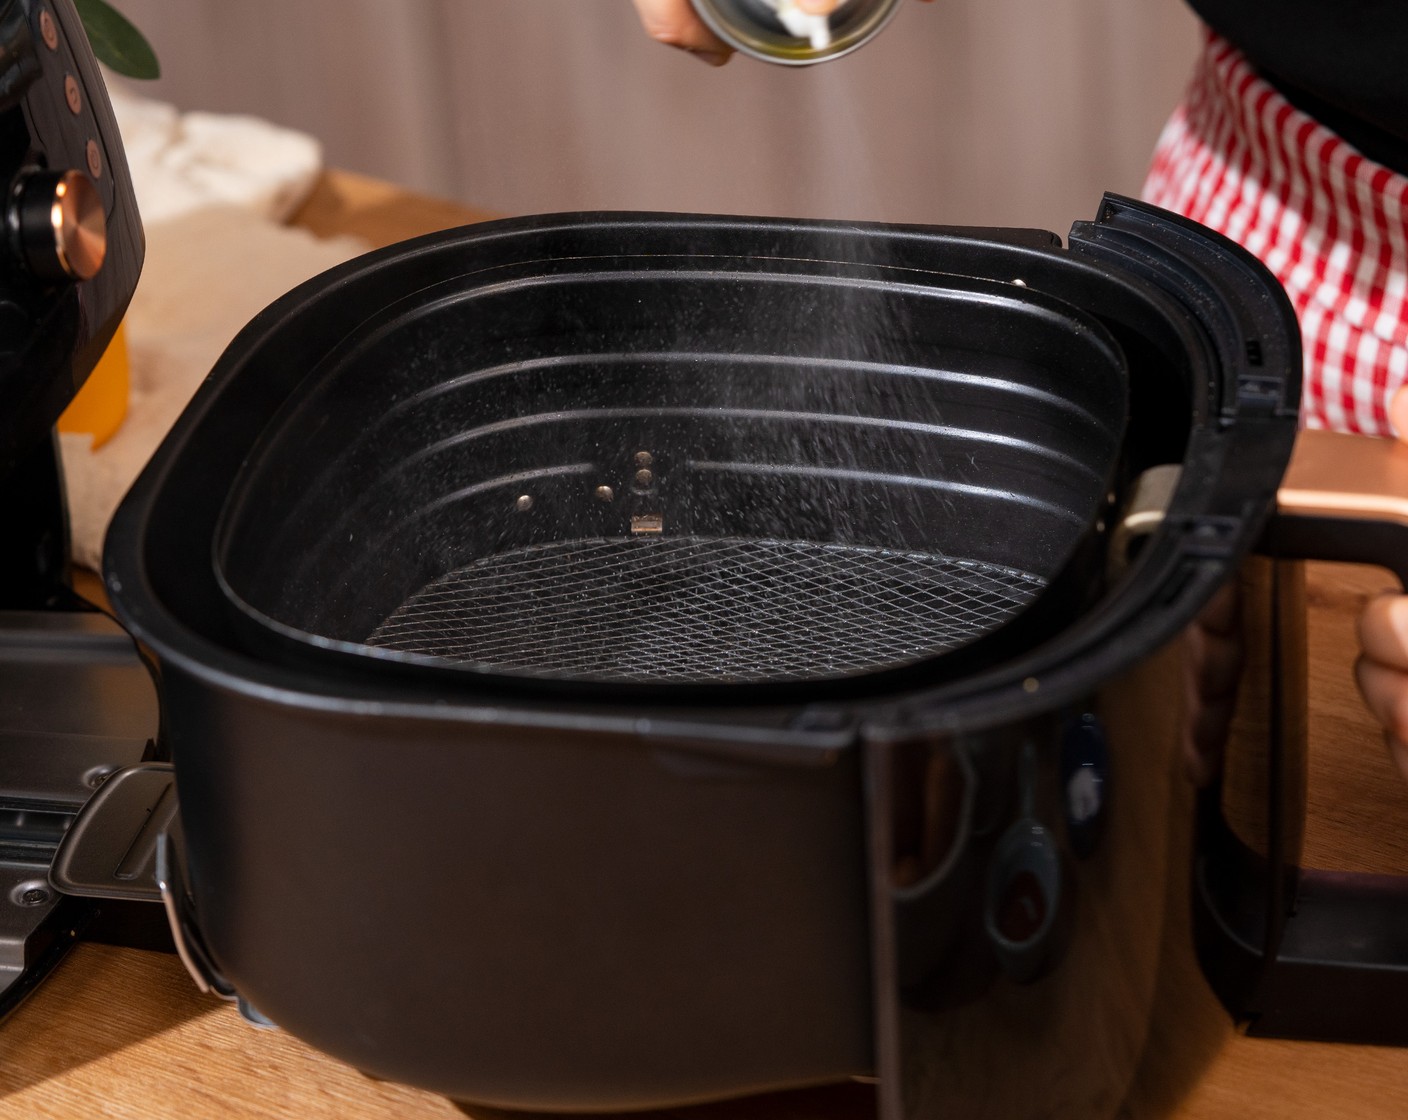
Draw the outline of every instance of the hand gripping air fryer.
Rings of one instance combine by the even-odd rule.
[[[160,662],[167,768],[137,768],[106,782],[54,866],[66,891],[114,894],[115,836],[147,835],[179,947],[198,982],[359,1068],[478,1103],[556,1111],[640,1108],[874,1076],[883,1116],[1113,1115],[1143,1051],[1171,882],[1189,873],[1179,845],[1179,744],[1189,720],[1184,633],[1257,548],[1386,560],[1402,553],[1393,519],[1276,506],[1299,410],[1299,337],[1285,295],[1247,254],[1205,229],[1113,196],[1062,245],[1050,233],[598,213],[522,219],[447,232],[369,255],[303,285],[259,315],[233,343],[117,514],[104,579],[123,621]],[[1219,970],[1231,907],[1280,927],[1296,885],[1283,845],[1268,910],[1254,876],[1199,892],[1209,972],[1247,976],[1246,959]],[[1277,970],[1274,939],[1250,937],[1268,976]],[[1207,795],[1206,869],[1218,804]],[[1219,986],[1236,1013],[1248,992]]]

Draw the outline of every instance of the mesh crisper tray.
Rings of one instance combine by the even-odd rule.
[[[485,558],[439,577],[415,594],[376,628],[367,644],[404,652],[479,665],[510,673],[610,680],[686,683],[804,680],[870,671],[940,654],[991,630],[1032,600],[1044,586],[1039,577],[989,564],[879,548],[764,539],[642,537],[567,541],[529,547]]]

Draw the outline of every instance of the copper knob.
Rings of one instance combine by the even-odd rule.
[[[20,180],[13,194],[11,224],[17,235],[21,254],[31,271],[42,278],[53,280],[89,280],[99,272],[105,259],[107,244],[105,214],[101,197],[90,178],[81,172],[71,170],[62,172],[32,171]]]
[[[51,13],[46,10],[40,10],[39,21],[42,39],[48,49],[54,51],[58,49],[59,43],[59,35],[57,27]]]

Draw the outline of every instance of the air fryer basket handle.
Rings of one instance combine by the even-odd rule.
[[[1408,1046],[1408,877],[1307,870],[1284,865],[1277,840],[1268,859],[1252,851],[1235,836],[1210,797],[1200,807],[1198,863],[1195,886],[1195,924],[1204,971],[1224,1003],[1255,1035]],[[1358,562],[1386,567],[1408,587],[1408,445],[1396,441],[1315,431],[1301,432],[1262,543],[1263,551],[1278,557]]]
[[[1345,561],[1379,565],[1390,570],[1408,587],[1408,443],[1321,431],[1304,431],[1298,436],[1292,459],[1277,496],[1277,510],[1267,530],[1265,545],[1272,554],[1305,559]]]

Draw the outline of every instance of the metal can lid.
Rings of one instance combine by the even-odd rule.
[[[839,58],[854,51],[879,33],[897,11],[901,0],[845,0],[828,16],[815,16],[804,11],[794,0],[690,0],[701,20],[720,38],[742,54],[783,65],[804,66]]]

